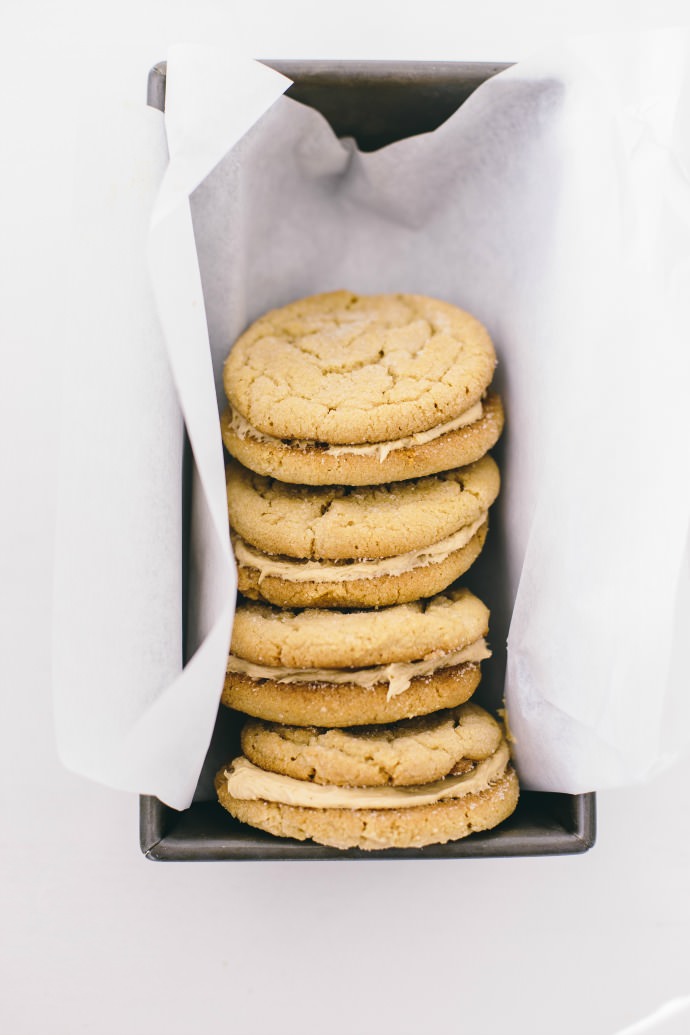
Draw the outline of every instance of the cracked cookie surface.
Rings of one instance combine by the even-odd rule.
[[[313,487],[289,484],[256,474],[232,460],[225,469],[229,523],[245,542],[266,553],[302,559],[345,560],[388,557],[425,547],[476,521],[497,498],[500,482],[498,467],[489,455],[472,465],[416,480],[364,487],[331,486]]]
[[[360,296],[348,291],[337,291],[302,299],[261,316],[235,343],[226,361],[223,376],[226,395],[233,407],[260,432],[278,439],[302,439],[333,444],[374,443],[420,433],[461,415],[481,399],[493,375],[496,359],[489,333],[475,317],[446,302],[412,294]]]
[[[334,784],[340,786],[404,786],[427,783],[453,773],[467,771],[476,762],[488,757],[496,751],[502,736],[500,725],[487,711],[472,702],[457,708],[401,722],[394,725],[329,729],[293,726],[249,720],[243,728],[241,736],[242,750],[249,760],[263,769],[319,784]]]
[[[230,653],[255,664],[269,666],[352,668],[413,661],[437,652],[451,651],[477,640],[488,633],[488,608],[466,588],[452,588],[431,598],[371,611],[331,611],[319,608],[290,611],[264,604],[240,600],[236,609]]]

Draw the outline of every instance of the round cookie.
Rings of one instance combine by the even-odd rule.
[[[314,562],[303,563],[292,559],[275,560],[250,549],[240,541],[233,539],[238,569],[238,587],[240,592],[250,599],[261,600],[286,608],[382,607],[405,603],[440,593],[469,569],[482,551],[489,524],[485,519],[475,531],[472,525],[468,531],[473,533],[465,544],[462,534],[464,530],[434,547],[442,551],[438,560],[428,549],[377,561],[361,561],[343,565]],[[451,549],[450,542],[459,537],[463,545]],[[392,562],[390,574],[385,571],[386,561]],[[313,568],[313,578],[306,577]]]
[[[385,444],[385,448],[373,446],[348,448],[331,446],[313,439],[301,441],[285,440],[259,433],[230,408],[225,410],[220,419],[222,439],[228,452],[246,467],[260,474],[289,483],[317,486],[338,484],[352,486],[376,485],[421,477],[472,464],[486,454],[497,442],[503,429],[504,415],[501,400],[495,393],[488,393],[478,407],[479,415],[468,424],[444,430],[444,425],[439,426],[437,434],[427,440],[410,442],[408,438]]]
[[[510,816],[517,806],[519,791],[517,776],[509,764],[503,773],[484,789],[458,798],[440,801],[433,804],[386,809],[315,808],[263,800],[247,800],[234,797],[228,792],[225,771],[221,769],[216,778],[216,790],[220,804],[237,819],[277,836],[305,840],[309,838],[318,843],[342,849],[382,850],[388,848],[417,848],[432,844],[442,844],[462,838],[472,833],[493,828]]]
[[[414,480],[363,487],[336,485],[309,488],[258,475],[231,460],[225,470],[229,523],[244,542],[264,553],[309,560],[346,560],[390,557],[438,542],[482,517],[497,497],[500,485],[499,469],[492,457],[486,456],[469,466]]]
[[[341,786],[403,786],[428,783],[472,767],[472,763],[484,759],[496,751],[502,737],[500,724],[484,709],[470,702],[456,708],[386,726],[331,729],[292,726],[249,720],[243,727],[241,741],[243,753],[257,767],[298,779]]]
[[[391,696],[389,682],[382,680],[370,686],[363,686],[353,682],[331,683],[316,679],[306,683],[285,683],[269,678],[261,679],[230,671],[226,674],[221,700],[224,705],[251,716],[279,723],[309,726],[347,727],[365,724],[383,724],[431,713],[441,709],[453,708],[469,699],[480,683],[481,673],[479,662],[467,662],[440,668],[431,675],[415,677],[403,691]]]
[[[489,334],[477,319],[452,304],[423,296],[398,294],[363,296],[347,291],[337,291],[305,298],[261,316],[236,342],[224,365],[224,389],[232,407],[261,433],[280,439],[310,439],[334,445],[381,442],[422,432],[458,417],[481,399],[492,378],[496,360]]]
[[[489,612],[485,605],[467,589],[455,587],[428,600],[421,600],[375,611],[335,611],[312,609],[292,612],[253,602],[240,602],[235,613],[230,654],[260,666],[347,669],[415,661],[437,653],[453,651],[487,634]]]

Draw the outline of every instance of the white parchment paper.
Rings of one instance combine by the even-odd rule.
[[[228,534],[222,456],[202,296],[187,197],[221,153],[195,136],[196,110],[185,123],[185,102],[177,104],[172,80],[170,113],[165,126],[161,112],[112,102],[83,121],[75,184],[72,317],[65,355],[55,578],[53,673],[56,732],[60,756],[68,768],[116,787],[155,795],[173,807],[184,808],[191,802],[213,728],[227,660],[236,585]],[[225,71],[236,105],[222,127],[222,149],[235,142],[286,87],[286,80],[256,63],[213,55],[215,72]],[[182,666],[182,476],[183,418],[193,450],[187,665]],[[196,79],[204,128],[213,134],[213,95],[204,96],[205,78]],[[192,49],[189,56],[208,60],[208,53]]]
[[[508,640],[505,690],[521,781],[530,788],[577,792],[641,780],[687,748],[688,702],[683,636],[690,619],[687,542],[690,507],[690,453],[684,406],[690,384],[686,341],[690,271],[689,105],[687,36],[664,34],[576,42],[545,59],[522,64],[486,82],[439,130],[362,155],[351,140],[338,141],[321,115],[281,95],[288,83],[265,67],[202,48],[174,48],[168,56],[167,128],[170,159],[154,210],[149,241],[151,272],[164,345],[195,456],[193,611],[197,655],[171,685],[187,687],[169,710],[163,669],[150,702],[153,673],[118,686],[149,742],[141,741],[141,766],[89,767],[90,774],[155,794],[180,807],[189,802],[213,723],[230,631],[234,582],[227,537],[222,460],[217,424],[221,366],[233,338],[262,311],[308,293],[342,287],[362,292],[407,291],[438,295],[473,311],[495,339],[508,424],[500,452],[505,484],[491,534],[494,541],[485,594],[473,573],[473,588],[492,605],[493,681],[503,690],[504,641]],[[75,768],[101,744],[117,755],[131,737],[125,725],[95,742],[87,723],[73,726],[62,676],[63,740],[71,736]],[[142,417],[131,412],[127,438],[135,443]],[[102,693],[93,713],[102,719],[110,706]],[[81,570],[74,578],[82,590],[90,576]],[[72,623],[68,653],[80,642]]]

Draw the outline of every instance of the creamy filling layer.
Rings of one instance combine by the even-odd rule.
[[[262,770],[243,757],[236,759],[225,772],[228,793],[235,798],[243,800],[259,800],[310,808],[393,809],[415,807],[458,798],[485,790],[504,773],[510,757],[507,743],[503,740],[495,753],[468,772],[458,776],[450,776],[428,784],[408,787],[351,788],[317,784]]]
[[[455,651],[435,653],[415,662],[402,662],[357,669],[299,668],[276,667],[258,665],[230,654],[227,665],[228,672],[246,675],[255,679],[267,679],[280,683],[332,683],[337,685],[354,684],[369,689],[378,684],[388,683],[387,701],[408,689],[413,679],[430,675],[442,669],[470,662],[479,662],[492,656],[483,637]]]
[[[398,439],[372,443],[340,445],[329,445],[322,451],[333,456],[347,455],[376,456],[382,463],[391,452],[401,449],[424,444],[450,432],[469,425],[481,419],[483,415],[483,408],[481,400],[456,418],[428,430]],[[284,445],[284,440],[266,434],[255,428],[233,407],[229,407],[231,416],[230,426],[238,437],[244,439],[249,438],[262,442],[277,445]],[[320,444],[314,440],[290,439],[291,447],[301,449],[313,448]]]
[[[250,546],[237,536],[233,536],[233,546],[238,564],[259,570],[259,586],[265,578],[273,576],[292,583],[317,582],[348,582],[385,576],[396,576],[429,564],[442,562],[453,553],[467,545],[487,518],[485,510],[473,524],[465,526],[439,542],[417,550],[386,558],[359,560],[336,563],[331,562],[285,559],[264,554]]]

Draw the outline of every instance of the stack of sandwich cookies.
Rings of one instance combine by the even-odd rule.
[[[517,779],[509,761],[509,751],[499,725],[486,711],[471,703],[426,717],[403,721],[391,726],[327,730],[249,721],[242,731],[243,754],[220,772],[215,780],[219,799],[232,816],[275,835],[312,840],[333,847],[370,849],[417,847],[445,842],[494,827],[514,811],[518,795]]]
[[[353,745],[393,743],[394,769],[406,773],[399,752],[426,732],[418,730],[412,739],[396,726],[414,720],[436,730],[442,714],[467,702],[480,682],[480,662],[487,658],[488,610],[480,600],[455,584],[481,552],[487,534],[489,509],[499,492],[498,467],[487,453],[502,432],[503,414],[500,399],[489,391],[496,359],[488,333],[474,317],[444,302],[413,295],[358,296],[344,290],[301,300],[260,318],[237,341],[223,368],[228,407],[221,419],[222,438],[232,458],[226,475],[229,519],[240,590],[222,703],[265,723],[280,723],[280,742],[294,745],[316,737],[319,747],[339,741],[349,761],[341,780],[320,765],[308,776],[275,766],[245,730],[245,755],[217,774],[218,799],[235,817],[278,835],[315,838],[325,844],[379,848],[441,842],[496,825],[516,807],[517,784],[504,743],[476,760],[469,754],[435,775],[419,766],[396,788],[357,774],[351,765]],[[261,729],[260,742],[278,744],[276,730]]]

